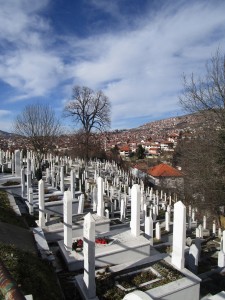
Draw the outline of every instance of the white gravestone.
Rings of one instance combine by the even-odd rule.
[[[79,198],[78,210],[78,214],[83,214],[84,206],[84,194],[81,194]]]
[[[93,206],[93,212],[96,212],[97,210],[97,189],[95,185],[92,192]]]
[[[66,191],[65,190],[63,199],[64,213],[64,245],[67,251],[71,251],[72,249],[72,196],[70,191]]]
[[[159,222],[157,222],[156,225],[156,230],[155,228],[156,232],[156,236],[155,234],[156,239],[161,240],[161,227]]]
[[[199,228],[196,228],[195,232],[196,238],[200,238],[200,232]]]
[[[44,211],[45,207],[44,198],[44,182],[41,178],[41,180],[39,180],[38,185],[38,189],[39,205],[39,225],[41,228],[45,226],[45,215]]]
[[[20,150],[15,150],[15,176],[18,176],[19,178],[21,171],[21,165],[20,154]]]
[[[213,224],[213,226],[212,231],[213,235],[216,235],[216,224],[214,219]]]
[[[27,196],[28,198],[29,190],[31,187],[31,170],[30,163],[30,159],[27,159],[27,173],[26,171],[27,179]]]
[[[91,299],[96,297],[96,293],[95,272],[95,221],[90,212],[84,218],[83,238],[84,240],[83,246],[84,264],[84,274],[83,278],[87,291],[88,299]]]
[[[75,174],[73,170],[71,170],[70,175],[70,187],[72,198],[73,200],[75,197]]]
[[[125,206],[125,202],[124,199],[121,199],[121,203],[120,214],[120,221],[124,222],[125,221],[126,215],[125,208],[126,210]]]
[[[23,167],[21,170],[21,196],[24,197],[25,195],[25,171]]]
[[[194,244],[193,243],[190,247],[189,251],[188,260],[188,264],[189,270],[190,270],[194,273],[196,274],[197,273],[199,257],[199,251],[198,247]]]
[[[145,221],[145,235],[150,241],[150,245],[154,246],[153,245],[153,221],[151,216],[146,216]]]
[[[186,238],[186,208],[184,204],[180,201],[179,201],[174,204],[174,212],[173,233],[173,247],[172,258],[171,260],[172,264],[180,270],[184,268],[184,261],[185,263],[184,257],[184,253]]]
[[[203,228],[201,224],[198,226],[199,230],[199,234],[200,236],[198,237],[203,238]]]
[[[46,183],[50,184],[50,169],[48,168],[46,168],[46,181],[45,179]]]
[[[221,248],[221,249],[218,254],[218,267],[225,267],[225,229],[222,233]]]
[[[206,229],[207,225],[206,224],[207,220],[206,216],[203,216],[203,229]]]
[[[169,232],[170,230],[170,214],[167,210],[165,213],[165,230]]]
[[[195,244],[198,249],[199,259],[200,257],[202,248],[201,245],[202,242],[201,238],[197,238],[199,237],[195,238]]]
[[[140,235],[140,189],[138,184],[134,184],[131,191],[131,220],[130,224],[131,230],[131,234],[137,237]]]
[[[109,211],[108,209],[105,209],[105,216],[108,220],[110,218]]]
[[[31,188],[29,188],[28,194],[29,208],[29,212],[32,216],[33,214],[33,189]]]
[[[11,165],[12,175],[14,175],[15,169],[15,163],[14,154],[12,153]]]
[[[64,168],[62,165],[60,168],[60,189],[63,194],[64,192]]]
[[[104,209],[103,192],[103,178],[99,177],[98,176],[97,187],[98,202],[97,205],[97,215],[101,217],[105,216],[104,215]]]

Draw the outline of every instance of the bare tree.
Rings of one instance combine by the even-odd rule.
[[[180,98],[180,102],[183,108],[189,113],[200,112],[207,115],[208,110],[209,111],[213,112],[214,116],[218,121],[221,127],[225,127],[225,55],[221,55],[218,49],[216,53],[206,65],[206,74],[204,77],[200,77],[196,79],[194,75],[192,74],[189,79],[184,74],[183,79],[183,83],[184,87],[183,94]]]
[[[225,192],[225,179],[223,175],[225,168],[225,77],[225,56],[220,54],[218,50],[216,53],[206,65],[206,72],[205,76],[197,78],[192,74],[188,79],[186,75],[183,78],[184,88],[183,93],[180,98],[180,103],[185,110],[190,113],[197,113],[203,116],[202,125],[197,129],[193,140],[189,141],[184,140],[180,142],[176,151],[179,157],[179,163],[182,167],[186,175],[185,180],[186,199],[196,204],[201,208],[205,207],[212,211],[216,212],[223,201]]]
[[[14,124],[14,130],[16,134],[21,135],[27,138],[28,142],[34,151],[40,168],[44,156],[48,151],[53,150],[57,138],[61,132],[61,128],[59,120],[57,119],[53,110],[49,105],[39,104],[32,104],[26,106],[21,114],[16,117]]]
[[[101,90],[96,92],[89,88],[84,86],[75,86],[73,89],[72,100],[67,103],[64,109],[64,115],[67,117],[72,117],[72,118],[76,125],[81,125],[81,131],[83,132],[83,136],[85,140],[85,154],[87,160],[89,157],[89,146],[92,132],[102,132],[110,127],[110,115],[111,107],[109,99],[104,94]]]

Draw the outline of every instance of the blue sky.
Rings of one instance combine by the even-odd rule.
[[[182,88],[182,74],[204,74],[206,61],[219,49],[224,54],[225,44],[225,0],[175,0],[26,0],[0,0],[0,130],[12,131],[12,120],[20,113],[27,104],[38,102],[51,104],[60,118],[66,102],[71,99],[73,85],[83,85],[97,90],[101,89],[109,98],[112,104],[112,129],[130,128],[138,126],[150,121],[161,119],[182,114],[178,101],[178,97]]]

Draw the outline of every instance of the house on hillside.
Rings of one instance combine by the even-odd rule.
[[[183,175],[180,171],[166,164],[162,163],[160,164],[155,166],[148,169],[147,173],[148,173],[149,182],[154,186],[160,187],[162,188],[177,189],[181,191],[183,191],[184,184],[184,180]]]
[[[174,143],[170,141],[163,141],[160,143],[160,147],[161,151],[169,152],[173,152],[174,150]]]
[[[131,151],[130,147],[128,146],[130,145],[122,145],[124,146],[119,146],[120,156],[123,157],[129,157],[129,155]]]

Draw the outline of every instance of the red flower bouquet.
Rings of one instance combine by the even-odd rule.
[[[72,246],[72,250],[76,251],[77,252],[81,252],[83,249],[83,240],[81,239],[79,239],[74,242],[73,242]],[[95,243],[98,244],[106,245],[107,244],[111,241],[109,238],[105,237],[99,237],[95,239]]]

